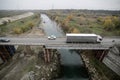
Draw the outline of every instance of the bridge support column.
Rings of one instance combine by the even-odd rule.
[[[9,58],[7,59],[11,58],[10,54],[5,47],[4,45],[3,47],[6,57]]]
[[[4,62],[7,62],[11,57],[9,53],[4,45],[0,46],[0,56]]]
[[[51,60],[51,50],[49,49],[43,48],[44,56],[44,60],[47,64],[48,61],[48,64]]]
[[[49,59],[51,59],[50,55],[51,51],[50,49],[47,49],[47,61],[48,63],[52,60]]]
[[[103,50],[101,55],[99,59],[101,62],[107,54],[108,52],[108,50]]]
[[[1,51],[0,52],[0,56],[4,63],[5,62],[7,61],[5,57]]]
[[[43,48],[44,60],[46,64],[47,62],[47,54],[45,53],[47,53],[45,48]]]
[[[107,54],[108,52],[108,50],[96,50],[95,52],[94,50],[95,57],[100,61],[102,61]]]
[[[46,47],[44,45],[43,47],[44,59],[45,62],[48,63],[51,61],[51,57],[53,57],[51,55],[53,54],[51,49],[46,49]]]

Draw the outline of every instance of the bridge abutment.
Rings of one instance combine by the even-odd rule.
[[[83,51],[79,51],[79,53],[84,53],[89,57],[93,56],[94,57],[98,60],[102,62],[105,56],[108,54],[109,50],[81,50]]]

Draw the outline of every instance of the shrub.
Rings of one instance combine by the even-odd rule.
[[[24,33],[25,32],[29,29],[27,27],[23,26],[22,25],[21,29]]]
[[[74,28],[73,27],[72,33],[80,33],[78,29]]]
[[[109,18],[110,19],[105,19],[104,24],[103,24],[105,29],[109,31],[112,31],[110,30],[114,29],[115,26],[111,19]]]
[[[32,23],[28,23],[28,27],[33,28],[34,26],[34,24]]]
[[[22,29],[17,27],[15,28],[13,28],[13,32],[17,34],[19,34],[23,33]]]

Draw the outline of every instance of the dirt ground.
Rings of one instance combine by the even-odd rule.
[[[58,76],[59,70],[58,71],[59,65],[59,60],[58,55],[56,50],[51,51],[53,52],[53,53],[51,57],[52,57],[51,62],[49,63],[45,63],[44,61],[43,54],[43,50],[42,46],[18,46],[15,54],[9,62],[5,63],[4,64],[0,66],[0,80],[51,80],[53,78]],[[25,33],[21,35],[18,36],[20,37],[39,37],[44,36],[43,30],[42,30],[38,27],[34,27],[32,30]],[[13,35],[8,35],[11,36]]]

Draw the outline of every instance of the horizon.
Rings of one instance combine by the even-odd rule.
[[[33,10],[82,10],[95,11],[120,11],[120,10],[111,10],[99,9],[0,9],[1,12],[2,10],[5,11],[13,11],[11,10],[16,11],[21,11],[24,10],[22,11]]]
[[[76,9],[80,10],[78,9],[87,10],[120,10],[120,0],[113,0],[115,1],[111,0],[104,0],[106,1],[102,0],[91,0],[93,1],[86,0],[82,1],[84,0],[73,0],[75,1],[63,0],[59,1],[55,0],[49,0],[51,1],[43,0],[45,1],[39,0],[11,0],[13,1],[5,0],[0,0],[0,10],[44,10],[59,9]]]

